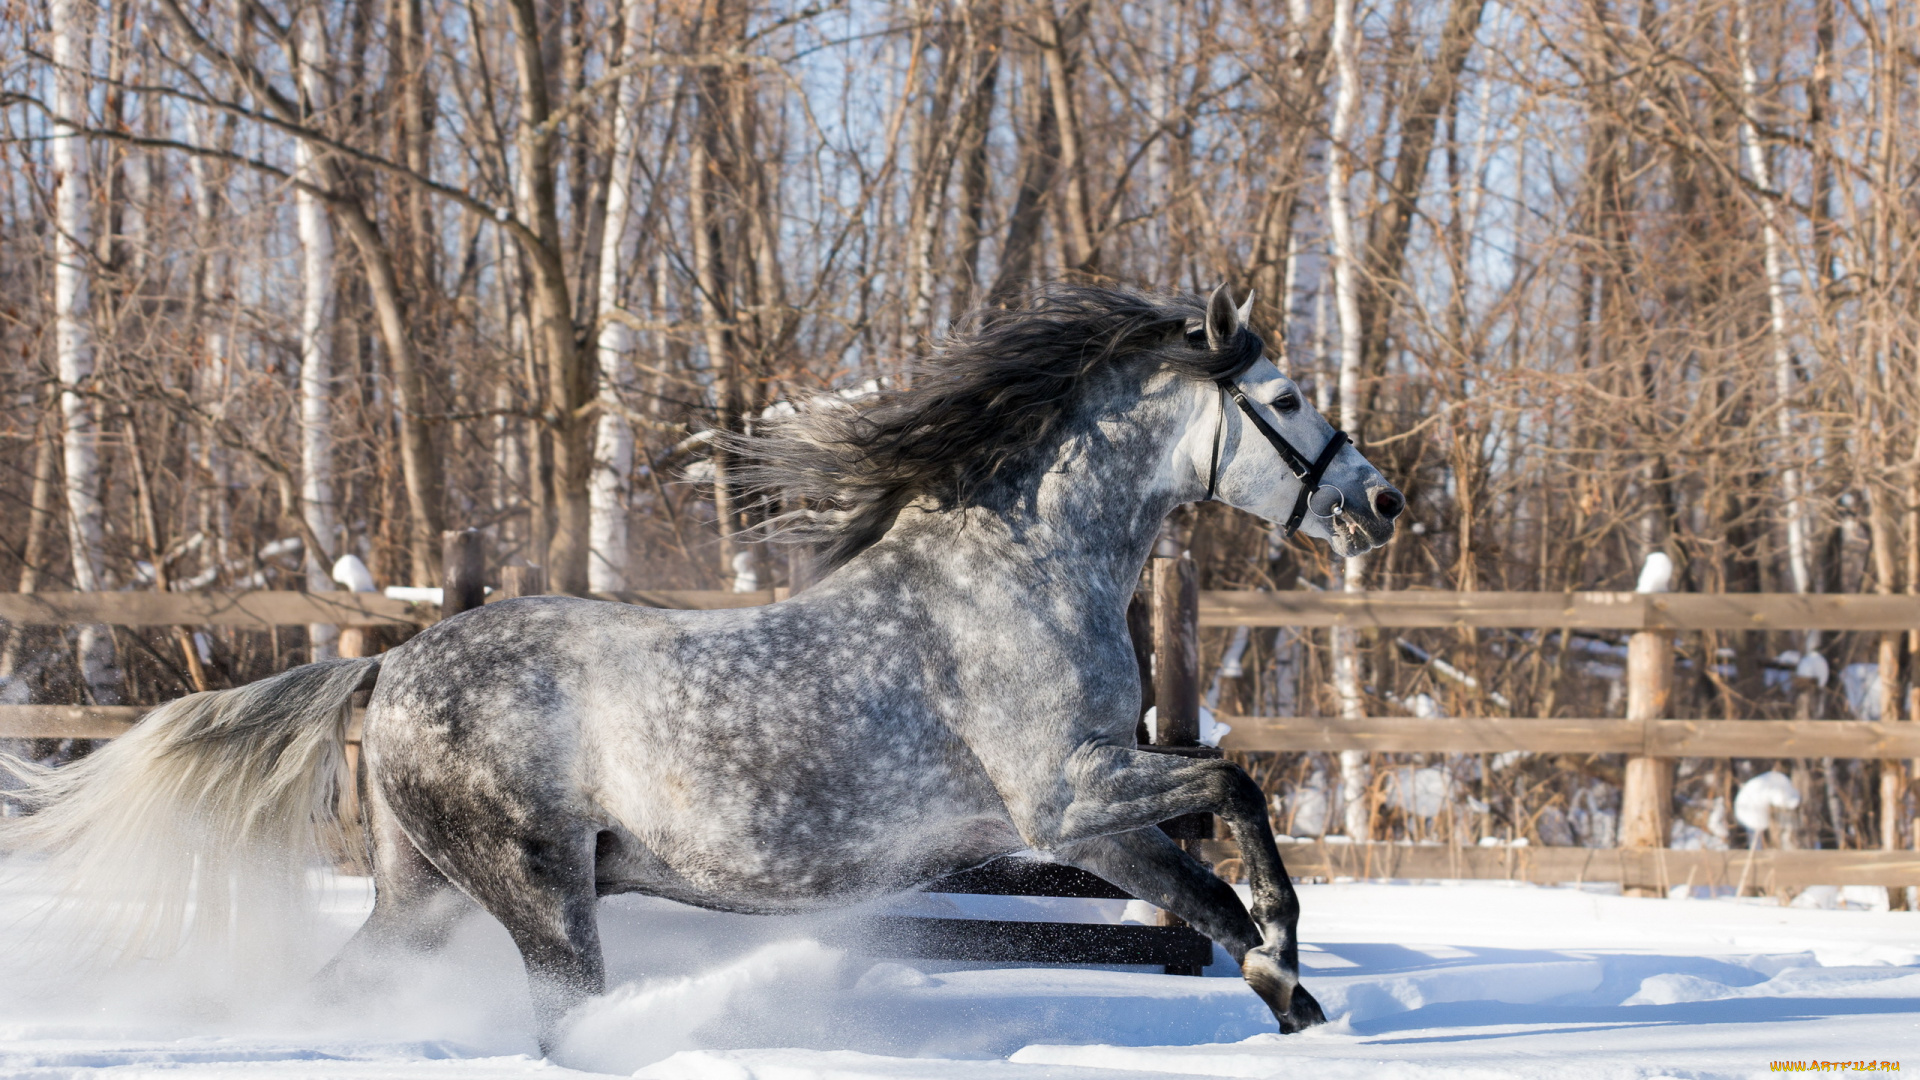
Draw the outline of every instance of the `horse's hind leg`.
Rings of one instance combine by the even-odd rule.
[[[542,1052],[551,1054],[560,1020],[579,1003],[604,991],[604,963],[597,923],[597,894],[594,881],[594,833],[588,832],[577,840],[532,838],[523,841],[511,862],[504,860],[491,872],[467,884],[478,901],[505,926],[515,942],[525,963]]]
[[[594,879],[596,831],[555,820],[509,827],[509,814],[488,815],[493,827],[449,826],[418,837],[419,846],[452,881],[505,927],[517,946],[525,964],[541,1050],[551,1053],[560,1021],[575,1005],[604,990],[604,968],[597,924],[597,896]]]
[[[346,946],[323,970],[319,980],[337,996],[363,992],[368,983],[376,981],[396,955],[430,953],[442,948],[457,923],[476,906],[420,853],[398,824],[376,786],[369,785],[367,813],[375,896],[374,910]]]
[[[1155,827],[1093,838],[1063,847],[1056,852],[1065,861],[1098,876],[1141,899],[1173,913],[1224,948],[1242,968],[1255,989],[1270,1005],[1285,1000],[1277,1018],[1283,1031],[1289,1033],[1324,1022],[1322,1008],[1295,976],[1290,994],[1283,995],[1262,960],[1263,935],[1233,889]],[[1296,900],[1286,921],[1288,938],[1292,939],[1298,910]]]

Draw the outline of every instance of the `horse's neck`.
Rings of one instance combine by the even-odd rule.
[[[972,508],[948,512],[906,511],[878,549],[907,543],[922,557],[951,564],[956,577],[976,581],[1002,574],[1019,588],[1115,598],[1131,595],[1167,512],[1192,494],[1176,475],[1175,450],[1184,429],[1177,391],[1150,394],[1114,420],[1070,436],[1044,470],[1037,470],[1027,489],[1001,509]]]

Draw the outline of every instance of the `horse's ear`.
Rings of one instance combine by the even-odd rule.
[[[1208,348],[1218,350],[1225,348],[1244,324],[1239,311],[1233,303],[1229,286],[1223,283],[1212,294],[1208,303],[1205,325]]]
[[[1249,326],[1256,294],[1254,290],[1250,290],[1243,302],[1239,306],[1236,313],[1239,325],[1243,328]]]

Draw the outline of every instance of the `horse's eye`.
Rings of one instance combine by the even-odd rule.
[[[1277,410],[1282,413],[1293,413],[1301,407],[1301,399],[1296,392],[1289,390],[1282,394],[1274,403]]]

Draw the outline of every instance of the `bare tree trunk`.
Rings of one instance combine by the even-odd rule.
[[[533,0],[514,0],[508,5],[515,37],[515,68],[519,84],[517,184],[521,214],[532,233],[532,241],[523,243],[532,277],[531,302],[534,342],[542,357],[549,400],[556,508],[553,533],[547,552],[549,583],[556,593],[581,594],[588,590],[590,510],[589,489],[591,454],[585,410],[594,392],[591,365],[576,341],[561,235],[551,136],[542,131],[551,113],[538,14]]]
[[[43,568],[49,556],[58,478],[56,440],[48,425],[43,423],[37,431],[27,533],[18,588],[20,593],[34,593],[37,589]],[[19,670],[20,651],[23,644],[24,627],[13,627],[8,635],[4,649],[0,649],[0,679],[12,678]]]
[[[964,114],[973,86],[962,84],[962,74],[970,69],[969,37],[950,24],[936,39],[944,51],[933,94],[925,108],[915,109],[912,142],[915,155],[904,257],[905,303],[896,350],[903,361],[918,351],[921,342],[931,336],[934,281],[934,246],[946,205],[946,194],[958,139],[964,134],[965,124],[951,121],[957,95]]]
[[[190,304],[191,324],[201,329],[204,351],[196,370],[194,392],[202,408],[219,417],[227,388],[230,317],[222,301],[229,289],[230,263],[215,235],[223,170],[210,158],[194,154],[187,159],[195,190],[195,229],[196,259]],[[200,528],[210,536],[218,564],[231,561],[231,510],[228,500],[230,469],[226,448],[213,438],[203,438],[200,466],[210,478],[199,508]],[[208,110],[189,106],[185,111],[186,124],[196,144],[224,150],[231,125],[219,124]]]
[[[960,270],[953,285],[953,307],[956,313],[970,308],[982,291],[979,279],[979,257],[983,234],[987,199],[991,191],[989,131],[995,105],[1001,57],[1001,32],[1000,14],[997,3],[969,13],[968,32],[973,91],[962,116],[958,153],[962,169],[959,214],[958,263]]]
[[[1753,121],[1758,82],[1752,55],[1752,18],[1750,0],[1736,0],[1735,14],[1742,94],[1741,134],[1751,179],[1759,193],[1769,314],[1769,333],[1776,395],[1782,494],[1786,509],[1789,569],[1795,593],[1808,593],[1812,587],[1807,515],[1802,490],[1802,475],[1796,463],[1801,444],[1795,408],[1795,375],[1786,323],[1786,292],[1783,263],[1783,240],[1768,159]],[[1808,648],[1812,648],[1818,639],[1817,632],[1808,634]]]
[[[1064,174],[1064,199],[1061,211],[1066,252],[1064,269],[1089,274],[1097,273],[1098,254],[1094,246],[1083,156],[1083,140],[1074,99],[1073,43],[1085,21],[1086,9],[1084,0],[1071,1],[1064,16],[1055,13],[1049,0],[1041,25],[1040,52],[1058,137],[1060,171]]]
[[[597,272],[597,301],[601,317],[598,338],[599,395],[604,405],[596,421],[590,500],[590,557],[587,586],[595,592],[617,592],[626,589],[629,548],[628,519],[634,439],[632,428],[620,408],[620,392],[632,380],[631,331],[624,323],[606,316],[619,306],[621,292],[622,242],[626,229],[638,141],[639,78],[631,74],[622,79],[616,91],[613,119],[612,156]],[[624,17],[627,56],[638,51],[644,8],[635,0],[628,0]]]
[[[300,241],[303,291],[299,327],[300,370],[299,379],[301,450],[301,513],[311,537],[329,546],[338,542],[334,509],[332,447],[332,361],[330,341],[334,286],[332,230],[324,200],[310,190],[295,188],[297,230]],[[319,66],[329,54],[320,11],[308,7],[300,15],[300,84],[311,112],[324,110],[327,98],[327,82]],[[309,541],[304,555],[308,591],[332,591],[331,549],[319,550]],[[339,627],[329,624],[308,625],[312,660],[329,659],[338,655]],[[296,175],[317,186],[323,183],[315,168],[318,155],[313,145],[303,140],[295,143]]]
[[[735,359],[732,336],[726,324],[730,310],[717,250],[716,224],[712,219],[713,165],[706,139],[713,117],[705,115],[714,102],[707,100],[702,103],[701,131],[696,132],[690,160],[689,213],[694,265],[696,301],[711,375],[715,430],[727,430],[732,422]],[[725,452],[716,445],[710,449],[714,501],[718,528],[717,555],[723,581],[734,577],[734,514]]]
[[[1460,76],[1475,42],[1486,0],[1452,0],[1437,52],[1426,69],[1425,79],[1404,106],[1400,127],[1399,147],[1392,179],[1368,238],[1366,281],[1360,282],[1359,315],[1361,322],[1363,362],[1373,371],[1383,362],[1391,311],[1396,301],[1419,200],[1441,116],[1451,109]]]
[[[422,0],[397,0],[394,7],[401,77],[397,97],[400,108],[402,133],[407,167],[423,179],[432,175],[433,90],[429,82],[429,53],[425,38],[425,16]],[[433,293],[434,265],[434,226],[431,214],[433,196],[416,184],[404,190],[410,280],[415,284],[416,297],[423,300]]]
[[[1309,128],[1297,119],[1311,114],[1320,84],[1320,69],[1325,50],[1325,27],[1314,41],[1309,39],[1308,24],[1312,14],[1307,0],[1288,0],[1283,77],[1277,84],[1271,114],[1296,134],[1272,150],[1269,182],[1249,276],[1260,303],[1271,306],[1282,352],[1286,351],[1287,330],[1298,298],[1300,237],[1295,227],[1313,138]]]
[[[1336,88],[1327,159],[1327,217],[1333,243],[1332,264],[1340,336],[1339,405],[1341,426],[1348,431],[1360,430],[1360,382],[1363,336],[1358,296],[1358,267],[1349,192],[1349,141],[1358,108],[1360,91],[1355,61],[1354,0],[1334,0],[1334,16],[1330,47],[1335,70]],[[1331,629],[1332,675],[1342,720],[1357,721],[1365,717],[1357,632],[1344,626]],[[1365,753],[1345,750],[1340,755],[1346,833],[1356,842],[1370,839],[1370,810],[1366,796],[1368,781]],[[1346,591],[1362,590],[1365,559],[1351,558],[1344,561],[1343,586]]]
[[[1042,84],[1037,64],[1027,64],[1022,92],[1028,122],[1023,133],[1019,186],[1000,253],[999,268],[985,302],[991,305],[1005,304],[1027,288],[1034,271],[1034,256],[1041,234],[1048,197],[1058,169],[1060,153],[1058,128],[1054,107]]]
[[[440,568],[440,536],[444,523],[444,474],[440,456],[435,449],[424,415],[425,391],[421,359],[414,344],[390,252],[374,222],[357,202],[342,202],[333,206],[354,242],[366,275],[371,299],[392,370],[403,483],[406,491],[411,529],[408,538],[412,580],[417,586],[438,584]]]
[[[54,303],[56,349],[64,425],[64,464],[69,543],[75,590],[104,591],[112,586],[104,562],[104,507],[101,500],[97,426],[90,394],[94,387],[95,354],[90,314],[90,201],[87,143],[71,126],[56,122],[50,149],[56,184]],[[50,12],[56,114],[77,119],[87,114],[90,27],[96,10],[88,0],[53,0]],[[94,703],[118,704],[122,683],[109,627],[93,625],[79,627],[77,646],[83,680]]]

